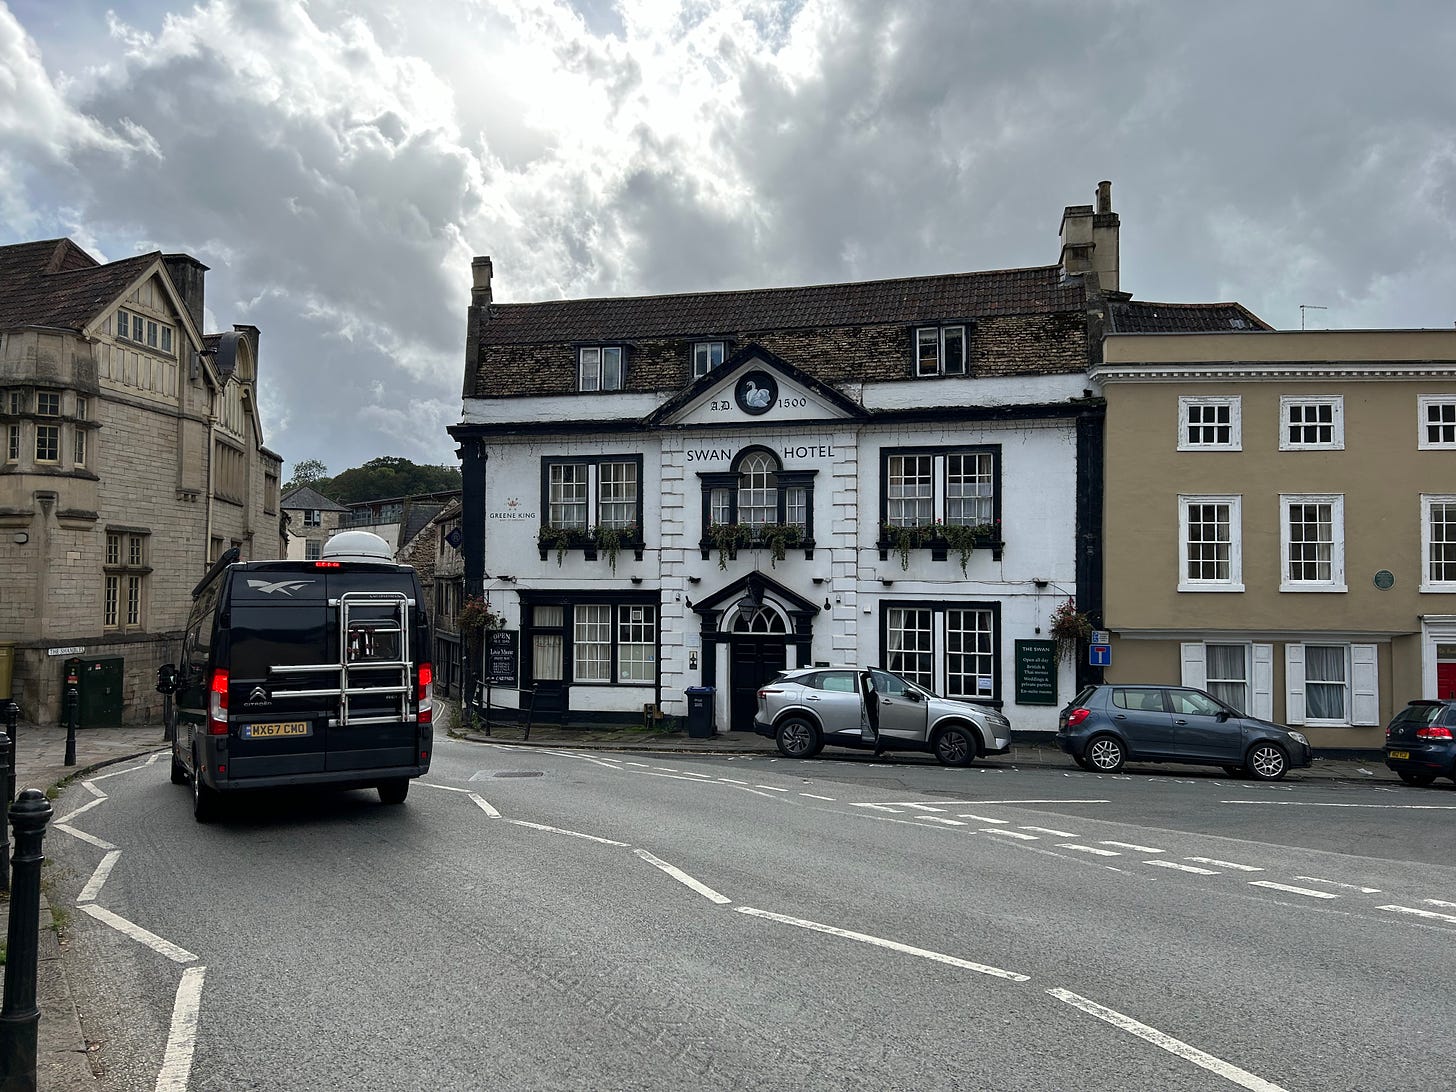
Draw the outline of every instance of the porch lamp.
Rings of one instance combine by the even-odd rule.
[[[737,610],[739,619],[746,625],[751,621],[758,609],[759,605],[751,596],[746,595],[737,601],[735,605]]]

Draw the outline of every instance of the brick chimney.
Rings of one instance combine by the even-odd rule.
[[[1101,293],[1115,293],[1120,291],[1119,272],[1119,217],[1111,208],[1111,181],[1101,181],[1097,187],[1095,205],[1066,206],[1060,228],[1061,251],[1060,263],[1064,276],[1087,275],[1088,289]]]
[[[476,256],[472,262],[472,305],[488,305],[492,303],[492,289],[491,285],[493,273],[492,259],[488,256]]]

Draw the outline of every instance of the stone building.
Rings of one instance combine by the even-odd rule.
[[[287,546],[284,556],[291,560],[313,560],[320,557],[323,545],[339,530],[350,509],[335,502],[308,486],[301,486],[290,491],[283,497],[282,506],[286,519]]]
[[[190,605],[190,591],[212,560],[233,545],[248,559],[276,558],[284,552],[279,492],[281,457],[265,448],[257,401],[259,331],[249,325],[210,335],[202,332],[205,266],[189,255],[154,252],[102,264],[67,238],[0,246],[0,421],[6,445],[0,472],[0,641],[14,643],[14,693],[25,717],[45,722],[59,719],[64,662],[78,656],[82,722],[143,721],[160,713],[154,669],[172,657]]]
[[[1087,377],[1117,308],[1156,324],[1159,305],[1139,309],[1119,285],[1119,220],[1104,182],[1093,204],[1063,211],[1055,265],[844,284],[630,298],[498,303],[490,258],[474,259],[462,421],[452,428],[463,459],[462,523],[467,593],[486,592],[519,639],[514,685],[494,691],[507,707],[529,695],[537,719],[640,721],[644,705],[680,717],[688,686],[713,685],[719,728],[751,728],[757,688],[783,668],[828,663],[884,666],[938,692],[1000,707],[1020,731],[1049,732],[1078,682],[1092,676],[1085,659],[1058,658],[1049,630],[1054,611],[1070,602],[1093,621],[1101,621],[1104,406]],[[1234,304],[1165,311],[1196,328],[1227,329],[1258,321]]]

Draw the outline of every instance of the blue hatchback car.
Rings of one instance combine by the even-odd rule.
[[[1406,785],[1427,786],[1439,777],[1456,778],[1456,702],[1440,700],[1414,700],[1395,715],[1387,729],[1384,750],[1386,765],[1398,775]]]
[[[1056,743],[1084,769],[1105,773],[1117,772],[1128,761],[1170,762],[1222,766],[1231,777],[1246,774],[1260,780],[1279,780],[1290,769],[1310,766],[1313,752],[1304,734],[1276,723],[1247,716],[1200,689],[1157,685],[1102,684],[1084,688],[1060,714]]]

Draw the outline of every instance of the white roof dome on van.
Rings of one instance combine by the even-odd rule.
[[[394,563],[392,552],[384,539],[379,535],[365,531],[344,531],[334,535],[326,542],[321,551],[321,559],[342,562],[357,562]]]

